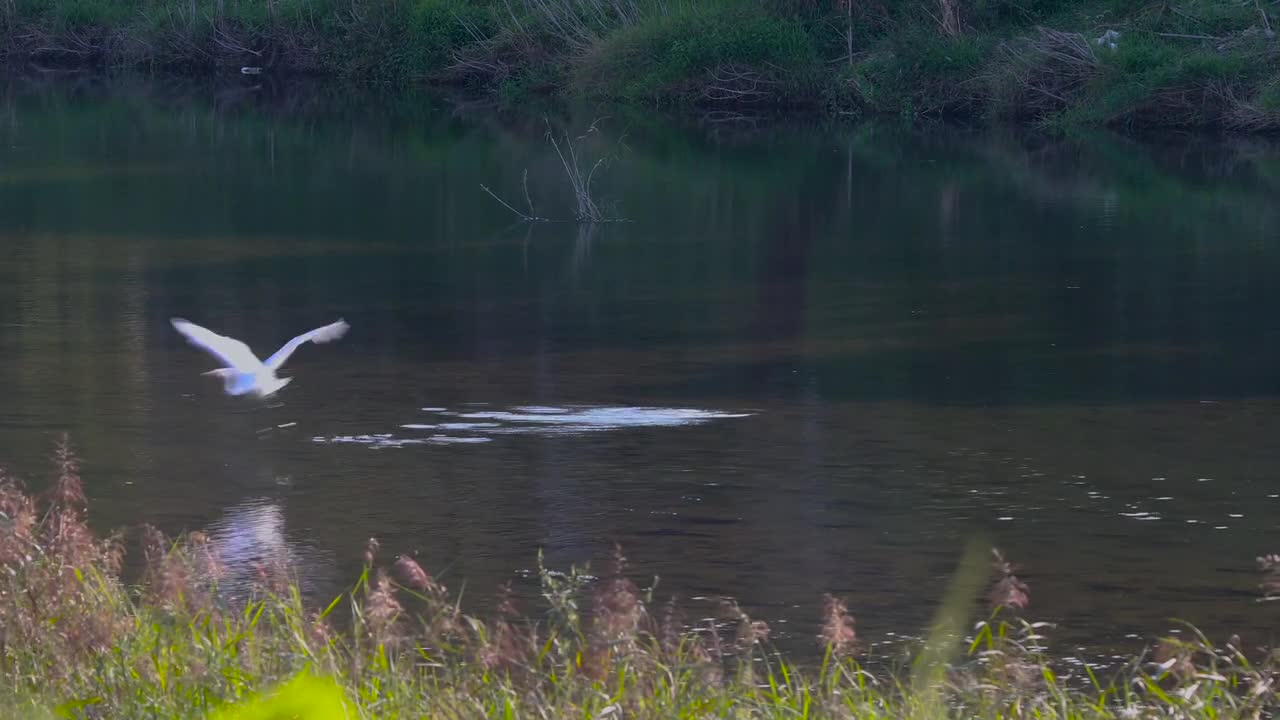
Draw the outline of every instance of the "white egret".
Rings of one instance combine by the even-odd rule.
[[[180,318],[171,318],[171,324],[195,346],[203,349],[230,366],[202,373],[222,378],[226,394],[237,396],[251,393],[259,397],[270,396],[288,384],[293,378],[278,378],[276,373],[298,347],[309,341],[316,343],[327,343],[341,338],[351,326],[341,319],[333,323],[310,331],[293,338],[265,361],[259,360],[249,348],[241,341],[221,335]]]

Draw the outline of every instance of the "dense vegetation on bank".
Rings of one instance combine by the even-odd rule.
[[[1165,640],[1149,656],[1135,657],[1111,678],[1051,657],[1044,646],[1046,627],[1021,620],[1031,591],[997,553],[993,574],[973,547],[964,555],[925,641],[902,649],[902,663],[882,663],[869,671],[853,618],[843,602],[828,595],[821,609],[822,624],[812,661],[792,663],[770,648],[768,623],[749,617],[733,600],[721,600],[717,618],[689,621],[674,601],[663,603],[630,579],[620,552],[604,577],[550,571],[540,563],[541,601],[533,614],[522,614],[508,588],[491,619],[468,616],[454,595],[409,557],[384,566],[372,539],[364,555],[364,572],[350,593],[324,607],[308,608],[289,569],[267,557],[243,579],[220,561],[217,541],[197,532],[173,542],[152,528],[100,539],[87,527],[85,496],[74,459],[65,445],[59,450],[54,481],[37,497],[10,476],[0,476],[0,568],[0,711],[5,717],[124,718],[570,718],[876,718],[880,717],[1087,718],[1260,718],[1280,710],[1280,659],[1235,637],[1221,647],[1196,634],[1190,641]],[[136,584],[122,580],[122,561],[128,544],[140,545],[145,568]],[[1261,558],[1264,594],[1280,594],[1280,557]],[[970,612],[985,580],[993,578],[987,597],[993,614],[975,627]]]
[[[513,101],[539,94],[727,108],[786,106],[841,112],[1029,120],[1051,126],[1125,125],[1273,130],[1280,127],[1280,42],[1272,28],[1280,13],[1274,0],[3,0],[1,46],[11,59],[52,66],[144,66],[200,72],[261,68],[264,73],[314,73],[370,82],[460,84]]]

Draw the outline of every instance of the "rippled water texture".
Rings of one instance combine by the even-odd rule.
[[[596,180],[600,200],[627,224],[523,223],[480,188],[553,220],[571,220],[575,205],[542,115],[416,97],[400,101],[254,86],[208,87],[125,81],[9,85],[0,111],[0,461],[39,484],[56,434],[69,430],[83,457],[94,522],[103,528],[148,521],[170,531],[204,529],[223,563],[244,580],[263,562],[293,561],[319,597],[355,577],[366,538],[378,536],[386,553],[411,552],[479,605],[508,579],[523,587],[540,546],[554,566],[600,558],[618,540],[640,575],[661,575],[659,596],[735,594],[785,641],[807,647],[824,590],[845,595],[869,641],[922,631],[967,538],[998,543],[1032,587],[1032,618],[1057,622],[1056,643],[1102,658],[1189,619],[1218,637],[1235,630],[1263,640],[1274,616],[1256,601],[1255,555],[1279,551],[1280,447],[1277,437],[1280,155],[1269,141],[1099,136],[1056,140],[1011,132],[843,124],[818,126],[721,115],[679,120],[598,107],[549,117],[588,161],[611,155]],[[244,340],[265,356],[295,333],[344,316],[353,328],[339,343],[301,348],[283,371],[295,380],[273,399],[226,398],[206,372],[216,363],[178,338],[169,317],[178,315]]]

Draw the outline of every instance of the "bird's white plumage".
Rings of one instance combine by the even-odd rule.
[[[223,336],[181,318],[173,318],[170,323],[188,339],[190,343],[205,350],[221,360],[237,372],[254,373],[261,371],[264,365],[243,342],[229,337]]]
[[[221,335],[181,318],[172,318],[171,323],[190,343],[208,352],[226,363],[229,367],[205,373],[222,377],[228,394],[237,395],[252,393],[263,396],[272,394],[288,383],[290,379],[276,378],[276,372],[301,345],[307,342],[325,343],[340,339],[349,328],[349,324],[340,319],[334,323],[304,333],[290,340],[264,363],[241,341]]]
[[[292,339],[266,360],[263,364],[270,369],[279,369],[299,346],[309,341],[317,344],[330,342],[341,338],[349,328],[349,324],[340,319],[336,322],[304,333]]]

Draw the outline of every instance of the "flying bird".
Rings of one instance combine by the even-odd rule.
[[[316,343],[327,343],[341,338],[351,326],[342,319],[294,337],[265,361],[259,360],[246,344],[238,340],[218,334],[181,318],[171,318],[171,324],[193,345],[203,349],[218,358],[229,366],[202,373],[222,378],[226,394],[234,396],[253,394],[259,397],[270,396],[291,382],[292,378],[280,378],[275,374],[299,346],[309,341]]]

